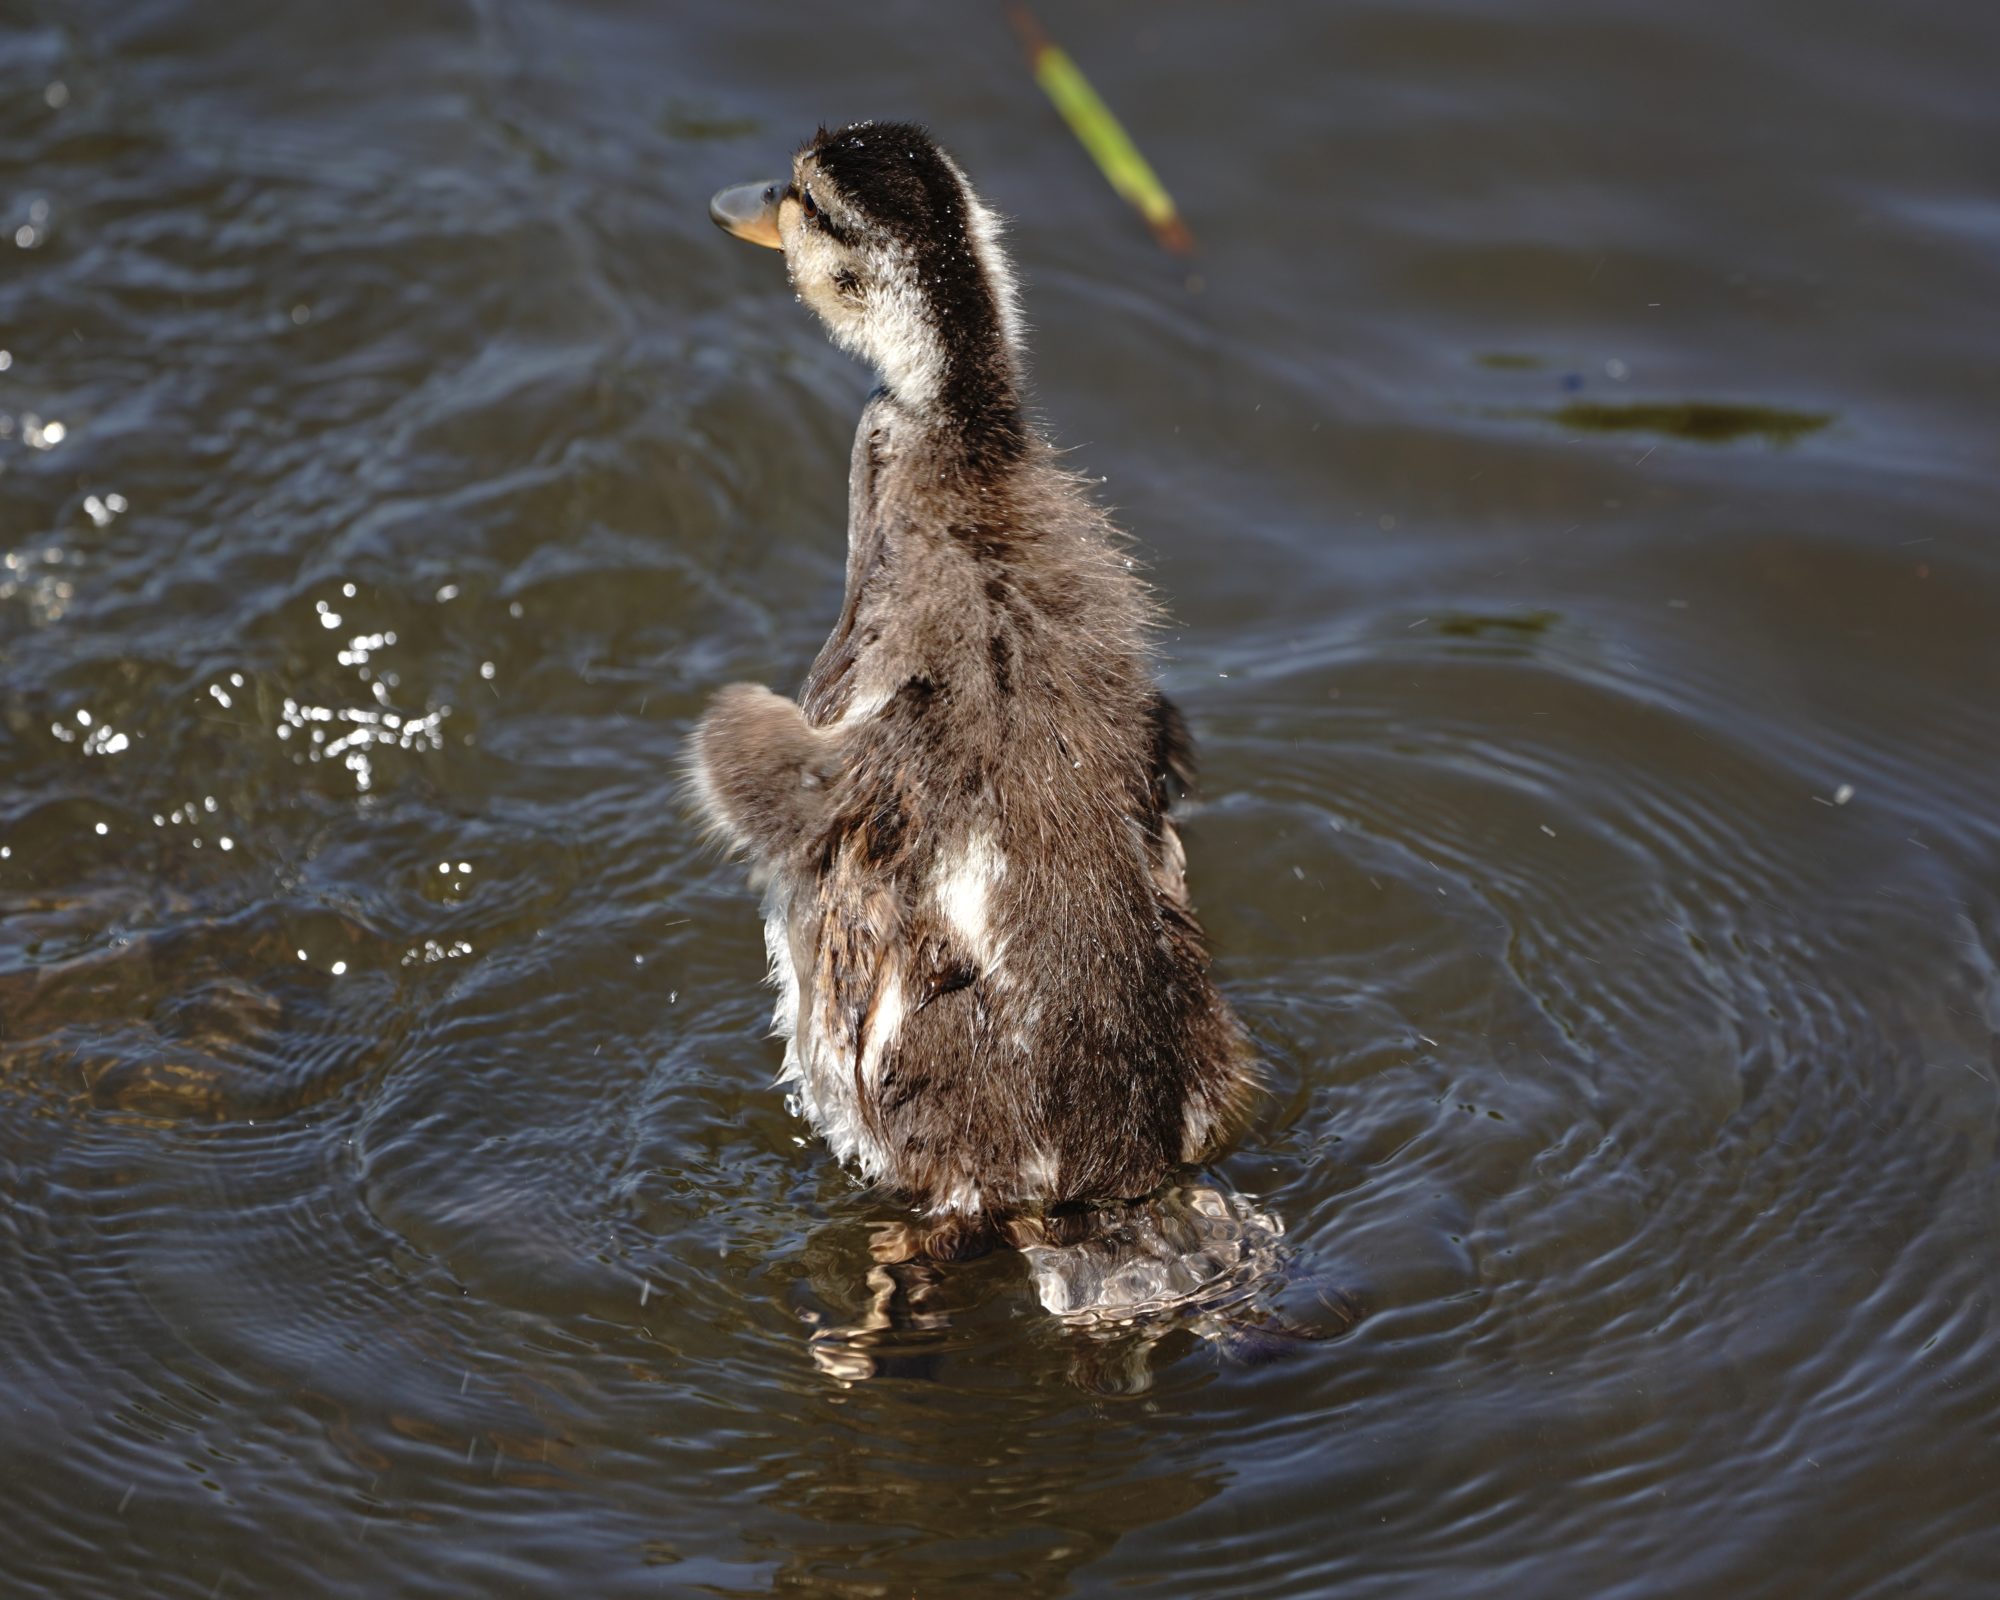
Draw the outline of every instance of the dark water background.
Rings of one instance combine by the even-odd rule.
[[[994,7],[7,0],[0,34],[0,1568],[8,1595],[1976,1595],[2000,1588],[2000,1232],[1995,1149],[2000,930],[2000,10],[1985,4],[1066,5],[1045,18],[1122,111],[1205,247],[1172,263],[1116,203],[1037,94]],[[1039,1312],[1013,1257],[962,1268],[921,1363],[844,1389],[807,1359],[807,1323],[863,1307],[869,1226],[899,1213],[837,1172],[780,1105],[755,917],[736,870],[703,855],[671,797],[680,739],[710,690],[735,677],[795,682],[837,604],[847,441],[867,380],[702,209],[713,188],[771,174],[818,120],[928,118],[1016,227],[1045,412],[1141,538],[1178,617],[1165,674],[1204,743],[1206,803],[1187,828],[1195,887],[1272,1088],[1219,1177],[1284,1217],[1301,1280],[1342,1285],[1370,1312],[1353,1334],[1268,1366],[1233,1365],[1181,1333],[1146,1358],[1150,1388],[1104,1393],[1107,1352]]]

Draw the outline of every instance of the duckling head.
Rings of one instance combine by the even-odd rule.
[[[1016,287],[999,236],[999,224],[949,156],[918,126],[895,123],[856,123],[830,133],[823,128],[795,154],[790,179],[726,188],[710,202],[712,219],[735,236],[782,251],[796,293],[826,324],[836,343],[871,364],[903,408],[967,436],[1018,446],[1023,433],[1018,393],[1021,345]]]

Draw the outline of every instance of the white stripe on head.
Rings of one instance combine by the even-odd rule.
[[[1000,218],[978,197],[960,167],[940,150],[940,156],[957,181],[967,218],[971,242],[981,274],[993,293],[1002,334],[1010,351],[1018,356],[1022,350],[1024,337],[1018,284],[1001,238],[1005,228]]]

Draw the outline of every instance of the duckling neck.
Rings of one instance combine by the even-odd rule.
[[[1021,395],[1019,356],[1008,317],[994,288],[964,254],[954,260],[929,263],[921,276],[923,297],[904,295],[879,320],[872,342],[886,397],[926,435],[926,442],[940,469],[956,465],[984,472],[1001,470],[1022,458],[1029,436]]]
[[[930,454],[941,469],[953,467],[984,478],[1007,471],[1022,458],[1029,437],[1012,361],[1003,351],[977,360],[959,359],[947,365],[935,396],[929,404],[910,408],[911,419],[925,436]]]

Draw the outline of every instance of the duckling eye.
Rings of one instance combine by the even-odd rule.
[[[801,188],[801,201],[804,212],[808,219],[816,219],[819,215],[819,210],[809,188]]]

